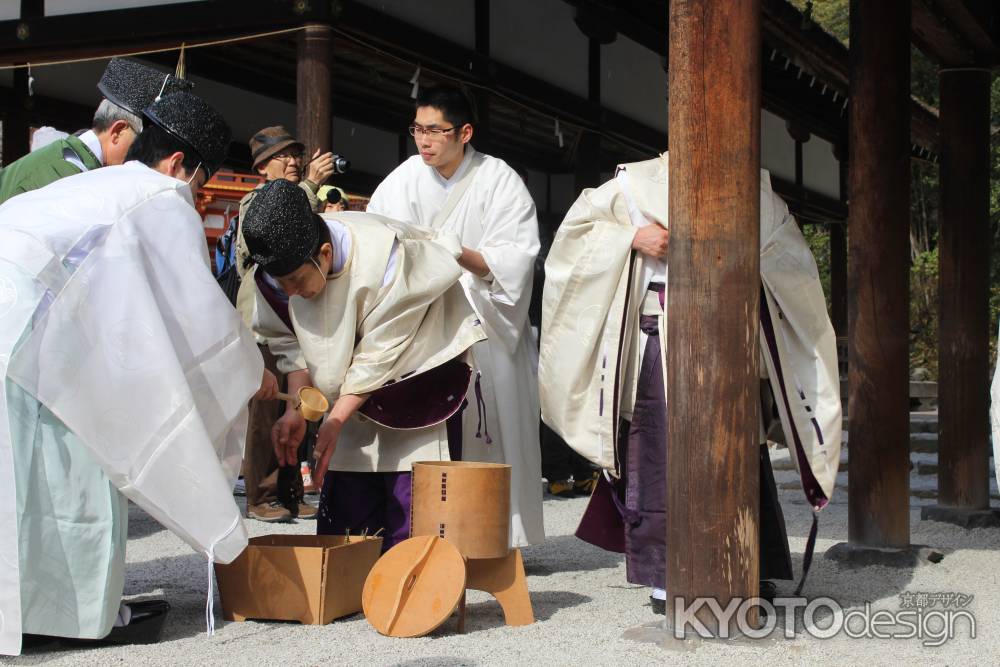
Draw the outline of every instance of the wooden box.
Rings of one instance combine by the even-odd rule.
[[[250,539],[248,547],[238,558],[228,565],[217,564],[215,568],[225,620],[241,621],[249,619],[272,620],[294,620],[306,624],[326,624],[335,619],[362,611],[362,591],[366,577],[380,556],[382,538],[338,535],[323,536],[274,534]]]

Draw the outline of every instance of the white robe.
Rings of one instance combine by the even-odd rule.
[[[537,354],[528,319],[535,259],[539,250],[538,227],[534,204],[519,175],[503,161],[481,153],[483,160],[468,190],[440,229],[458,234],[463,246],[480,251],[492,273],[484,279],[465,270],[461,280],[466,295],[483,324],[489,339],[473,347],[474,360],[481,375],[482,396],[485,407],[485,425],[480,424],[475,393],[470,390],[469,405],[464,415],[463,452],[464,460],[506,463],[512,465],[511,494],[511,546],[537,544],[544,540],[536,367]],[[402,163],[377,187],[368,206],[368,211],[413,224],[430,227],[477,152],[469,145],[462,163],[451,179],[445,179],[417,155]],[[486,444],[486,432],[492,439],[492,444]]]
[[[655,159],[619,167],[629,174],[582,193],[561,225],[547,259],[539,374],[543,420],[582,456],[607,469],[619,469],[616,438],[618,418],[631,413],[635,398],[639,344],[638,316],[650,277],[645,256],[631,250],[636,216],[668,223],[668,160],[665,154]],[[771,190],[769,173],[761,170],[760,211],[761,335],[762,377],[770,377],[780,417],[807,498],[816,510],[825,506],[833,494],[843,431],[835,341],[814,259],[786,204]],[[669,276],[667,271],[666,316],[669,323]]]
[[[308,369],[312,384],[333,404],[342,394],[367,394],[391,384],[401,384],[464,355],[485,334],[457,284],[461,271],[455,259],[460,250],[456,237],[435,239],[432,232],[361,212],[324,213],[335,249],[333,269],[322,292],[312,298],[290,297],[287,324],[256,287],[252,314],[254,332],[278,358],[277,367],[283,374]],[[397,429],[381,426],[362,414],[363,409],[346,421],[330,463],[330,470],[353,472],[409,472],[413,462],[448,459],[447,429],[443,420],[431,425]],[[255,275],[248,272],[245,283],[256,286]]]
[[[263,364],[252,338],[216,284],[209,267],[202,226],[187,184],[134,162],[72,176],[7,201],[0,209],[0,446],[0,546],[0,654],[18,654],[22,632],[96,638],[109,632],[121,595],[127,516],[125,496],[211,560],[230,563],[246,546],[247,534],[231,491],[242,457],[247,401],[259,385]],[[204,572],[191,573],[203,582]]]

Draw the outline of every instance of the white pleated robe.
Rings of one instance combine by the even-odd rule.
[[[231,492],[242,458],[247,401],[259,386],[264,365],[256,346],[212,276],[201,222],[187,184],[134,162],[69,177],[12,199],[0,208],[0,387],[0,507],[0,635],[0,654],[18,654],[22,632],[95,639],[110,632],[122,594],[127,518],[127,497],[211,561],[230,562],[246,547],[247,534]],[[204,582],[204,570],[191,575]]]
[[[430,226],[476,155],[483,160],[467,192],[439,229],[457,234],[463,246],[479,251],[490,268],[492,280],[483,279],[465,270],[460,281],[469,301],[482,322],[489,339],[472,347],[475,364],[481,375],[482,398],[485,406],[485,424],[480,418],[474,391],[469,392],[469,405],[463,417],[463,460],[505,463],[512,465],[511,494],[511,546],[525,546],[543,542],[541,459],[539,438],[536,346],[528,322],[535,259],[539,251],[538,226],[534,204],[520,176],[502,160],[480,153],[468,146],[462,163],[451,179],[444,179],[417,154],[400,165],[378,186],[369,203],[368,211],[416,225]],[[493,443],[487,444],[487,432]]]

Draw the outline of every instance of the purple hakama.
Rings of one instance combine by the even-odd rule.
[[[382,551],[386,551],[410,536],[411,516],[411,472],[368,472],[328,471],[325,476],[320,498],[317,522],[317,535],[373,535],[380,530],[383,538]],[[460,460],[462,449],[462,409],[446,420],[449,451],[452,460]]]
[[[665,589],[666,535],[666,519],[667,413],[657,316],[642,315],[640,328],[648,336],[639,372],[632,422],[622,420],[618,440],[619,458],[624,464],[620,479],[609,482],[602,475],[576,533],[579,538],[607,550],[625,553],[627,579],[630,583]],[[792,568],[786,532],[766,445],[760,448],[760,579],[792,579]],[[692,489],[692,511],[701,511],[696,492]]]

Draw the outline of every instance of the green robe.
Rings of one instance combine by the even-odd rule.
[[[70,136],[54,142],[15,161],[0,171],[0,204],[16,195],[40,188],[64,177],[80,173],[80,168],[64,159],[64,150],[68,148],[75,153],[88,170],[99,168],[101,164],[87,146],[78,137]]]

